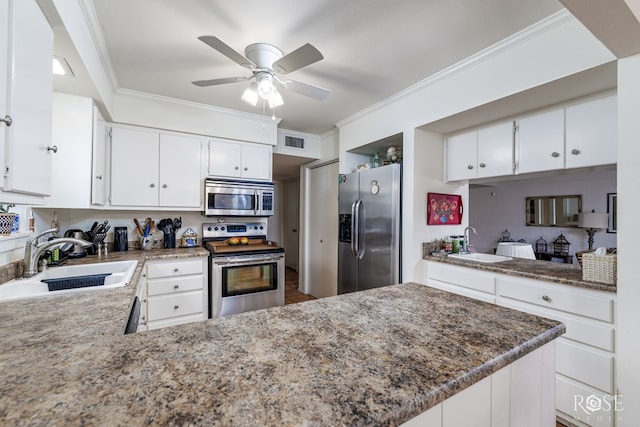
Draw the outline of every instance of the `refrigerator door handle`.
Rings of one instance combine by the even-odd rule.
[[[357,231],[358,227],[357,226],[357,210],[356,206],[359,201],[354,201],[351,206],[351,219],[352,217],[350,235],[351,233],[351,240],[350,247],[353,257],[357,259]]]
[[[362,198],[355,203],[355,252],[354,256],[358,259],[362,259],[364,255],[364,243],[362,239],[361,232],[362,228],[360,223],[361,219],[360,215],[361,211],[362,203]]]

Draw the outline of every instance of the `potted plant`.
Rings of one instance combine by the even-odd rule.
[[[13,227],[16,214],[8,210],[15,206],[15,204],[0,204],[0,236],[6,236],[10,235]]]

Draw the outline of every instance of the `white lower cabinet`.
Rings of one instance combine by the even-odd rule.
[[[166,261],[150,261],[145,266],[145,290],[143,300],[143,307],[142,324],[139,330],[149,330],[208,319],[208,303],[206,257],[198,257],[186,259]]]
[[[551,426],[555,425],[553,364],[554,354],[554,342],[552,341],[501,369],[449,398],[419,415],[402,424],[402,427],[492,427]]]
[[[555,362],[556,380],[555,402],[558,417],[578,426],[604,426],[611,427],[615,425],[615,413],[616,389],[614,380],[615,358],[615,333],[614,314],[616,295],[613,293],[497,273],[431,261],[424,261],[424,284],[480,300],[489,302],[563,322],[566,327],[566,333],[556,340]]]

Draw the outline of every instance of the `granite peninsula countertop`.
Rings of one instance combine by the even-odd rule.
[[[582,280],[582,269],[580,265],[560,263],[540,260],[532,260],[513,257],[512,260],[493,263],[486,263],[469,260],[464,260],[443,256],[435,256],[425,253],[422,259],[481,270],[541,280],[551,282],[609,292],[616,293],[617,289],[616,285],[612,285]]]
[[[131,301],[126,294],[102,299],[90,291],[78,298],[62,297],[0,303],[0,416],[4,423],[18,425],[215,425],[254,426],[399,425],[562,334],[566,327],[558,322],[463,297],[414,283],[407,283],[130,335],[121,335]]]

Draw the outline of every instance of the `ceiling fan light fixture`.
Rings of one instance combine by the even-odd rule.
[[[271,95],[268,100],[270,109],[273,109],[277,107],[282,106],[284,103],[283,99],[277,88],[274,87]]]
[[[243,93],[241,99],[251,105],[256,107],[259,97],[258,89],[258,85],[256,82],[252,82]]]
[[[258,93],[260,97],[265,100],[269,100],[275,90],[275,86],[273,84],[273,77],[269,73],[265,73],[257,75],[258,85]]]

